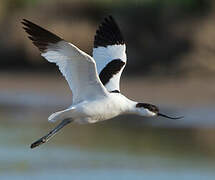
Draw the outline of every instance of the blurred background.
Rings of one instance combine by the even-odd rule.
[[[214,117],[215,101],[215,2],[211,0],[94,0],[0,0],[0,7],[0,125],[0,179],[62,179],[66,178],[83,179],[160,179],[190,179],[215,179],[215,121]],[[108,15],[112,15],[117,22],[127,43],[128,62],[121,79],[121,92],[132,99],[150,103],[158,105],[162,112],[174,116],[186,116],[181,120],[168,120],[161,118],[145,118],[134,116],[121,116],[111,120],[89,125],[71,125],[74,127],[67,127],[48,143],[31,151],[29,146],[35,140],[46,133],[57,124],[47,123],[47,118],[51,113],[68,107],[72,102],[72,94],[66,82],[54,64],[50,64],[41,57],[39,52],[32,44],[23,30],[20,22],[24,18],[34,22],[55,33],[61,37],[73,43],[91,55],[95,31],[102,19]]]

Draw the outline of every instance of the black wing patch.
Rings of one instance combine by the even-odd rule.
[[[94,48],[96,48],[100,46],[107,47],[108,45],[125,44],[124,39],[122,35],[118,26],[112,16],[109,16],[104,19],[104,20],[100,25],[96,33],[94,40]]]
[[[120,91],[118,90],[112,90],[114,91],[110,91],[110,93],[120,93]]]
[[[125,64],[125,62],[124,62],[120,59],[115,59],[113,60],[106,65],[100,73],[99,75],[100,79],[104,86],[108,83],[111,78],[120,71]]]
[[[22,24],[24,25],[23,29],[31,36],[28,36],[31,41],[32,39],[33,44],[37,47],[38,47],[41,52],[44,52],[49,44],[53,44],[58,42],[62,40],[61,38],[52,33],[37,25],[25,19],[24,18]]]

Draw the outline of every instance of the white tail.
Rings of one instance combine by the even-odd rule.
[[[72,112],[76,109],[72,107],[73,108],[71,108],[64,110],[56,112],[52,114],[48,117],[48,121],[50,122],[54,122],[68,118],[72,118]]]

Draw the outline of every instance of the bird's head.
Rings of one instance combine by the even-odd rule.
[[[151,104],[145,103],[137,103],[136,106],[137,113],[142,116],[152,117],[153,116],[160,116],[171,119],[180,119],[184,117],[171,117],[167,115],[163,114],[159,112],[159,108],[156,106]]]

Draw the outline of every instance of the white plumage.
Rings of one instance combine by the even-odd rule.
[[[49,121],[54,122],[57,120],[62,120],[60,124],[49,133],[32,144],[31,149],[45,142],[63,127],[71,122],[84,123],[93,123],[112,118],[121,114],[129,113],[138,114],[142,116],[162,116],[168,118],[170,117],[160,113],[157,107],[151,104],[145,103],[139,103],[129,99],[120,93],[120,80],[121,74],[126,64],[127,59],[126,54],[126,48],[124,40],[120,31],[116,23],[110,15],[102,22],[97,31],[95,36],[93,52],[93,58],[72,44],[62,39],[54,34],[27,20],[23,21],[25,31],[30,35],[29,37],[41,52],[41,55],[50,62],[57,65],[67,81],[73,94],[73,103],[69,108],[52,114],[48,119]]]
[[[101,47],[93,48],[93,58],[95,59],[98,71],[99,74],[105,67],[105,66],[113,60],[115,59],[119,60],[119,59],[125,63],[126,64],[127,59],[126,54],[126,48],[125,44],[119,45],[110,45],[106,47]],[[109,92],[110,91],[119,90],[120,92],[120,78],[123,70],[125,66],[125,64],[118,73],[113,76],[105,86]]]
[[[44,58],[46,58],[49,62],[56,63],[60,70],[66,79],[72,91],[73,95],[73,104],[76,104],[82,101],[87,99],[91,99],[91,97],[95,97],[96,98],[102,96],[102,97],[107,95],[107,91],[103,85],[101,84],[97,71],[95,62],[93,58],[84,52],[82,51],[72,44],[65,41],[59,41],[58,43],[48,46],[47,50],[41,54]]]

